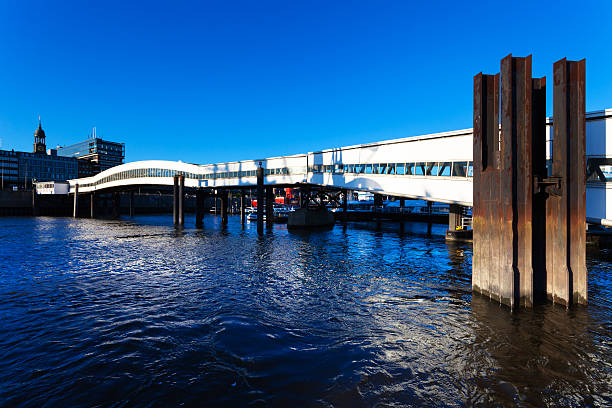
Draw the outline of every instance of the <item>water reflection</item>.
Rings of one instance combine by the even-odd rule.
[[[0,399],[8,405],[148,405],[152,400],[161,405],[200,405],[204,398],[211,405],[386,406],[522,405],[527,406],[610,405],[612,380],[610,255],[606,252],[588,252],[590,306],[569,311],[552,305],[511,313],[485,298],[471,295],[471,244],[445,242],[443,226],[414,223],[345,223],[330,231],[290,232],[280,224],[259,237],[254,223],[241,224],[239,217],[230,217],[227,227],[220,226],[219,217],[206,216],[204,229],[194,229],[188,218],[184,228],[175,229],[169,217],[142,216],[126,221],[76,220],[56,218],[0,219],[4,246],[0,247],[0,312],[6,329],[0,332]]]

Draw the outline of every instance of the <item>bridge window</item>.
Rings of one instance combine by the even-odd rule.
[[[391,174],[392,175],[396,174],[396,164],[394,163],[389,163],[387,167],[387,174]]]
[[[344,172],[344,168],[342,164],[337,164],[335,165],[334,166],[334,174],[343,174]]]
[[[467,177],[467,168],[468,162],[454,162],[453,165],[452,172],[452,176],[457,177]]]
[[[427,163],[426,171],[426,175],[431,176],[437,176],[438,174],[438,163],[434,162],[429,162],[431,163]]]
[[[373,172],[373,165],[371,164],[366,164],[365,167],[365,174],[372,174]]]
[[[402,175],[406,174],[406,167],[405,163],[396,163],[395,166],[395,170],[397,175]]]
[[[413,175],[414,173],[415,164],[413,163],[406,163],[405,166],[406,166],[405,170],[405,174],[408,175]]]
[[[419,175],[421,176],[426,174],[426,163],[418,162],[414,164],[414,175]]]
[[[468,162],[467,173],[468,173],[468,177],[473,177],[473,162]]]
[[[438,175],[441,176],[451,176],[451,172],[452,164],[451,162],[440,162],[439,165]]]
[[[382,164],[374,165],[374,174],[387,174],[387,164],[385,163],[380,163]]]

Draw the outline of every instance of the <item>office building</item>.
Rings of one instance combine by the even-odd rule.
[[[39,126],[34,135],[35,140],[32,153],[15,151],[0,150],[0,188],[5,189],[30,189],[35,181],[62,181],[78,177],[78,160],[75,158],[58,156],[56,150],[52,149],[46,150],[46,145],[45,140],[46,136],[39,119]]]
[[[93,137],[81,142],[71,145],[57,148],[57,156],[79,158],[79,176],[82,177],[93,175],[110,168],[124,163],[125,153],[125,147],[124,143],[110,142],[97,137],[94,129]]]

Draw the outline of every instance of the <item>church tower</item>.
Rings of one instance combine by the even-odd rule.
[[[42,130],[40,118],[39,116],[39,126],[34,135],[35,140],[34,144],[34,148],[33,152],[36,153],[41,153],[46,154],[45,133],[43,129]]]

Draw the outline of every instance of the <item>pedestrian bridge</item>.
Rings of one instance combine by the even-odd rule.
[[[133,162],[111,168],[93,177],[70,180],[70,192],[74,193],[77,183],[79,193],[83,193],[138,186],[173,186],[175,174],[185,175],[185,188],[248,188],[257,186],[256,172],[260,165],[264,170],[264,185],[281,186],[312,185],[369,192],[387,195],[468,206],[472,206],[472,173],[473,139],[471,129],[461,130],[330,149],[305,154],[202,165],[179,162],[154,160]],[[587,194],[587,217],[606,219],[612,219],[612,109],[586,114]],[[551,123],[549,119],[547,129],[547,156],[550,157]]]

